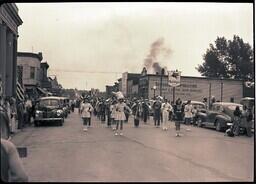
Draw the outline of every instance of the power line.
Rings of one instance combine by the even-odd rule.
[[[56,72],[60,72],[75,73],[97,73],[112,74],[122,74],[122,72],[116,72],[112,71],[114,72],[102,71],[93,71],[79,70],[67,70],[53,69],[49,69],[49,71]]]

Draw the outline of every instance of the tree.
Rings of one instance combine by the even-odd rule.
[[[207,49],[206,54],[203,55],[204,63],[195,68],[204,76],[211,77],[215,77],[219,78],[220,77],[227,78],[240,79],[245,80],[254,81],[254,58],[253,51],[251,47],[248,43],[244,43],[242,39],[238,36],[234,35],[233,40],[227,40],[223,37],[217,37],[215,42],[215,46],[212,44],[210,44],[210,48]]]

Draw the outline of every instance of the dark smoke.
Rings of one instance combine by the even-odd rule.
[[[157,74],[161,74],[161,72],[162,68],[166,69],[165,70],[165,74],[167,72],[167,68],[166,67],[162,67],[161,66],[159,62],[159,58],[160,56],[167,57],[170,55],[171,51],[170,49],[164,47],[164,40],[163,38],[159,38],[159,39],[152,43],[151,45],[150,52],[144,60],[144,65],[149,73],[154,74],[159,73]]]

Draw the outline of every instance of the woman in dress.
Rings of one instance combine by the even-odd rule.
[[[116,105],[116,110],[115,114],[116,118],[116,128],[115,135],[123,135],[123,131],[122,133],[123,127],[123,123],[126,119],[125,113],[125,109],[127,109],[131,114],[131,109],[124,103],[124,99],[123,96],[119,96],[118,99],[118,103]],[[119,123],[120,125],[120,133],[119,133],[118,129],[119,131]]]

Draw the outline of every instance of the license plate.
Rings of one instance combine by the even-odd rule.
[[[18,151],[20,157],[22,158],[27,157],[27,147],[17,147],[17,151]]]

